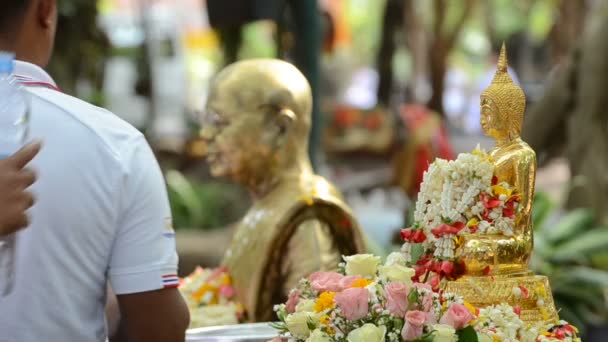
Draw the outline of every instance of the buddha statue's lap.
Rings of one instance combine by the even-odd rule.
[[[515,212],[515,228],[512,236],[500,235],[466,234],[457,242],[456,257],[463,261],[465,266],[465,275],[456,280],[447,282],[444,290],[462,295],[468,301],[477,306],[485,306],[504,302],[522,307],[522,319],[530,322],[551,321],[556,320],[557,316],[547,278],[534,275],[527,269],[533,247],[533,226],[531,220],[532,206],[536,168],[536,157],[534,151],[520,138],[520,134],[525,108],[525,96],[521,88],[514,84],[507,72],[506,52],[504,46],[499,61],[498,69],[492,83],[481,96],[481,124],[485,133],[496,140],[496,145],[490,152],[490,161],[494,167],[494,175],[498,182],[505,182],[514,189],[519,199],[519,206]],[[522,290],[526,295],[522,296]]]
[[[221,71],[212,83],[201,134],[207,145],[207,157],[212,175],[228,177],[245,186],[253,196],[253,205],[238,225],[222,263],[231,275],[237,298],[245,307],[250,321],[267,321],[273,318],[272,306],[281,302],[297,280],[315,271],[336,268],[341,256],[362,252],[363,246],[360,231],[349,209],[333,185],[313,173],[309,160],[307,144],[311,119],[310,115],[312,98],[310,88],[305,78],[293,65],[277,60],[248,60],[234,64]]]

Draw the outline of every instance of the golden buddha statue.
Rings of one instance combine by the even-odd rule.
[[[323,178],[313,173],[308,154],[308,139],[311,122],[312,95],[307,79],[292,65],[279,60],[255,59],[235,63],[222,70],[212,82],[201,134],[207,146],[207,159],[213,176],[230,178],[248,188],[253,198],[253,205],[236,227],[236,231],[222,262],[231,275],[237,298],[245,307],[250,321],[269,321],[273,319],[273,305],[284,301],[290,289],[295,287],[300,279],[316,271],[336,269],[343,256],[363,252],[362,234],[348,207],[335,187]]]
[[[519,305],[522,309],[522,320],[530,322],[554,321],[557,317],[547,277],[533,275],[527,266],[533,249],[533,225],[531,219],[532,205],[534,194],[536,167],[536,154],[520,136],[526,102],[523,90],[513,82],[507,71],[508,65],[505,46],[503,45],[499,59],[498,68],[492,83],[481,95],[481,125],[485,134],[496,140],[496,146],[488,153],[494,166],[494,177],[512,186],[521,198],[515,216],[515,228],[513,236],[476,234],[467,234],[459,241],[455,256],[462,260],[465,266],[465,275],[456,281],[447,282],[445,291],[459,294],[474,305],[483,307],[488,305],[506,302],[514,306]]]

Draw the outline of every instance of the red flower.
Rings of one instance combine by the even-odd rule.
[[[490,209],[500,206],[501,202],[498,198],[499,197],[491,197],[486,193],[481,193],[481,200],[485,208]]]
[[[439,291],[439,286],[440,280],[441,280],[439,275],[436,275],[431,278],[430,283],[431,286],[433,291],[435,292]]]
[[[452,277],[454,273],[455,270],[454,263],[450,261],[445,261],[441,263],[441,273],[446,276],[448,277]]]
[[[497,185],[498,183],[498,178],[497,176],[493,176],[491,182],[492,185]]]
[[[521,306],[518,305],[513,307],[513,311],[519,316],[521,316],[522,309]]]
[[[528,299],[529,295],[529,290],[525,287],[521,285],[519,286],[518,286],[522,293],[522,298],[527,299]]]
[[[490,275],[491,271],[491,270],[490,266],[486,266],[483,271],[484,275]]]
[[[457,222],[452,225],[445,224],[445,223],[440,225],[440,226],[431,230],[431,231],[436,238],[440,238],[446,235],[452,234],[456,234],[465,227],[465,224],[461,222]]]
[[[417,229],[415,230],[411,228],[406,228],[408,229],[403,229],[400,234],[403,240],[414,243],[421,243],[425,241],[426,240],[426,236],[422,230],[421,229]]]

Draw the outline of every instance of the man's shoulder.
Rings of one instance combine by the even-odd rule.
[[[103,108],[94,105],[69,95],[46,89],[33,88],[28,90],[32,95],[32,103],[33,111],[32,115],[36,115],[36,109],[47,108],[49,112],[44,113],[43,115],[48,115],[52,114],[53,125],[58,125],[55,127],[68,127],[69,132],[59,132],[67,137],[72,136],[76,137],[81,133],[85,136],[103,145],[110,150],[112,154],[118,155],[123,147],[127,146],[135,140],[142,139],[144,135],[134,127],[113,113]]]

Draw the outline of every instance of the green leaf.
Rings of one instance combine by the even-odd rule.
[[[434,339],[434,331],[429,333],[428,333],[422,336],[420,339],[416,340],[416,342],[432,342]]]
[[[418,304],[419,296],[418,292],[416,289],[412,289],[414,290],[411,290],[408,296],[408,298],[409,308],[407,309],[411,308]]]
[[[597,252],[592,254],[590,257],[591,267],[592,265],[595,269],[596,268],[604,270],[608,270],[608,251],[599,251]]]
[[[458,341],[461,342],[478,342],[478,336],[475,330],[472,326],[468,326],[468,327],[461,329],[456,332],[458,336]]]
[[[574,210],[566,215],[565,217],[561,218],[558,224],[552,228],[548,228],[545,232],[547,241],[555,244],[574,238],[576,235],[588,230],[593,223],[594,217],[593,212],[587,208],[580,208]]]
[[[608,246],[608,229],[601,228],[603,229],[596,229],[585,233],[574,238],[573,239],[553,248],[554,250],[551,257],[551,261],[557,261],[580,260],[586,258],[592,253],[603,250]]]
[[[598,286],[602,288],[608,288],[608,271],[605,271],[583,266],[573,266],[568,268],[568,277],[572,279],[575,282],[582,283],[586,283],[592,285]]]
[[[539,231],[543,226],[547,218],[552,211],[553,207],[555,206],[553,202],[547,194],[542,192],[538,192],[535,194],[532,212],[532,219],[534,223],[534,227]]]
[[[192,216],[194,221],[198,221],[202,219],[203,207],[199,197],[193,186],[187,178],[181,173],[175,170],[171,170],[167,172],[165,177],[169,190],[174,192],[181,201],[180,202],[186,209],[187,213]]]

